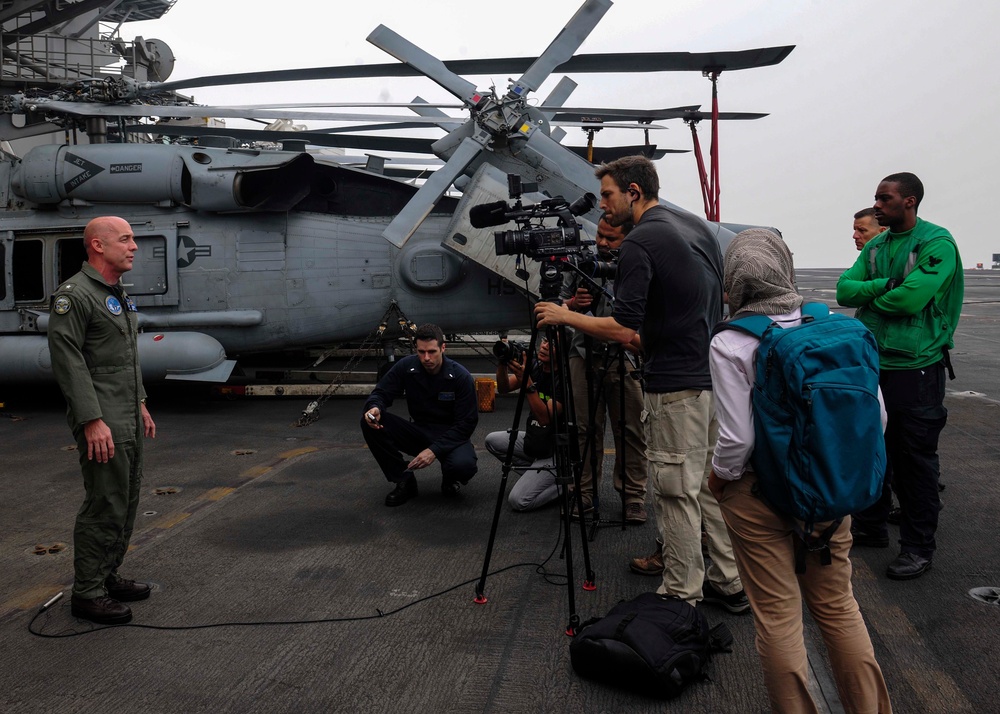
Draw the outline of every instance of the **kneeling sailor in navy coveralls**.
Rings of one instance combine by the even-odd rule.
[[[440,460],[442,471],[442,494],[453,497],[477,472],[477,457],[470,439],[479,421],[474,381],[468,370],[446,356],[444,334],[438,326],[425,323],[415,333],[416,355],[407,356],[395,364],[378,383],[367,401],[361,423],[365,440],[386,477],[396,487],[385,497],[386,506],[399,506],[418,494],[414,472]],[[410,420],[387,412],[395,399],[405,395]],[[416,456],[408,461],[404,459],[401,452]]]

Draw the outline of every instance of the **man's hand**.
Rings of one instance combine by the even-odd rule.
[[[507,364],[507,368],[509,373],[516,378],[518,386],[520,385],[527,360],[527,353],[523,351],[517,360],[510,360]]]
[[[729,481],[721,478],[712,470],[710,473],[708,482],[709,488],[711,492],[717,501],[721,501],[723,496],[724,490],[729,483]]]
[[[429,449],[424,449],[415,457],[409,463],[407,467],[409,470],[421,469],[433,463],[436,459],[434,453]]]
[[[95,460],[99,463],[107,463],[114,455],[114,444],[110,429],[100,417],[84,424],[84,431],[87,444],[87,460]]]
[[[371,407],[365,414],[365,422],[370,428],[377,429],[383,428],[380,423],[380,409],[377,407]]]
[[[593,302],[593,297],[589,291],[584,287],[578,287],[575,295],[566,301],[567,306],[572,310],[579,312],[586,312]]]
[[[566,319],[569,312],[567,306],[548,302],[540,302],[535,305],[534,310],[538,326],[554,326],[567,324]]]
[[[146,437],[155,438],[156,432],[156,428],[155,423],[147,409],[145,403],[141,403],[141,412],[144,428],[144,433]]]

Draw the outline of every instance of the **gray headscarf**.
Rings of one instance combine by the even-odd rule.
[[[724,287],[728,294],[729,312],[732,317],[740,313],[776,315],[789,313],[802,304],[803,298],[797,294],[794,284],[794,267],[791,253],[784,241],[773,231],[760,228],[743,230],[733,239],[727,248],[724,261]]]

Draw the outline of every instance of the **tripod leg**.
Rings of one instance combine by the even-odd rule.
[[[502,469],[502,476],[498,490],[492,522],[480,578],[476,587],[474,601],[478,604],[485,604],[488,599],[485,594],[485,586],[499,522],[500,515],[507,482],[512,465],[515,444],[525,400],[525,387],[528,377],[528,370],[524,369],[520,392],[519,394],[507,449]],[[537,337],[537,329],[532,329],[529,347],[529,354],[534,354]]]
[[[583,509],[580,479],[582,470],[579,455],[579,440],[572,389],[568,379],[563,378],[562,385],[564,410],[556,423],[556,465],[557,483],[564,492],[563,501],[563,516],[565,520],[566,536],[565,546],[569,587],[574,587],[572,569],[572,546],[570,537],[571,507],[569,493],[569,484],[574,483],[573,493],[578,510],[582,515]],[[566,327],[548,328],[550,345],[556,345],[555,355],[562,375],[569,375],[568,349],[562,347],[570,345]],[[583,586],[585,590],[596,590],[595,578],[590,559],[590,554],[586,536],[586,525],[582,517],[580,523],[580,533],[586,574]],[[570,599],[571,623],[578,622],[571,593]]]
[[[625,365],[625,351],[623,347],[618,350],[617,370],[618,380],[618,418],[617,422],[618,432],[618,446],[616,450],[619,469],[618,474],[618,479],[620,483],[621,511],[621,527],[624,532],[626,528],[627,511],[626,496],[626,479],[627,475],[626,466],[627,451],[626,444],[627,435],[626,430],[625,385],[626,374]]]

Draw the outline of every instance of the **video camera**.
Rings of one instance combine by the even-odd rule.
[[[583,248],[579,225],[575,218],[592,210],[597,202],[596,196],[588,192],[571,204],[561,196],[525,206],[520,200],[526,186],[530,192],[538,189],[536,184],[522,184],[520,175],[508,173],[508,186],[510,199],[516,202],[512,205],[501,201],[473,206],[470,211],[470,221],[474,228],[485,228],[515,221],[519,229],[494,232],[496,256],[524,254],[536,260],[580,254]],[[551,217],[558,218],[557,226],[544,226],[541,220]]]

